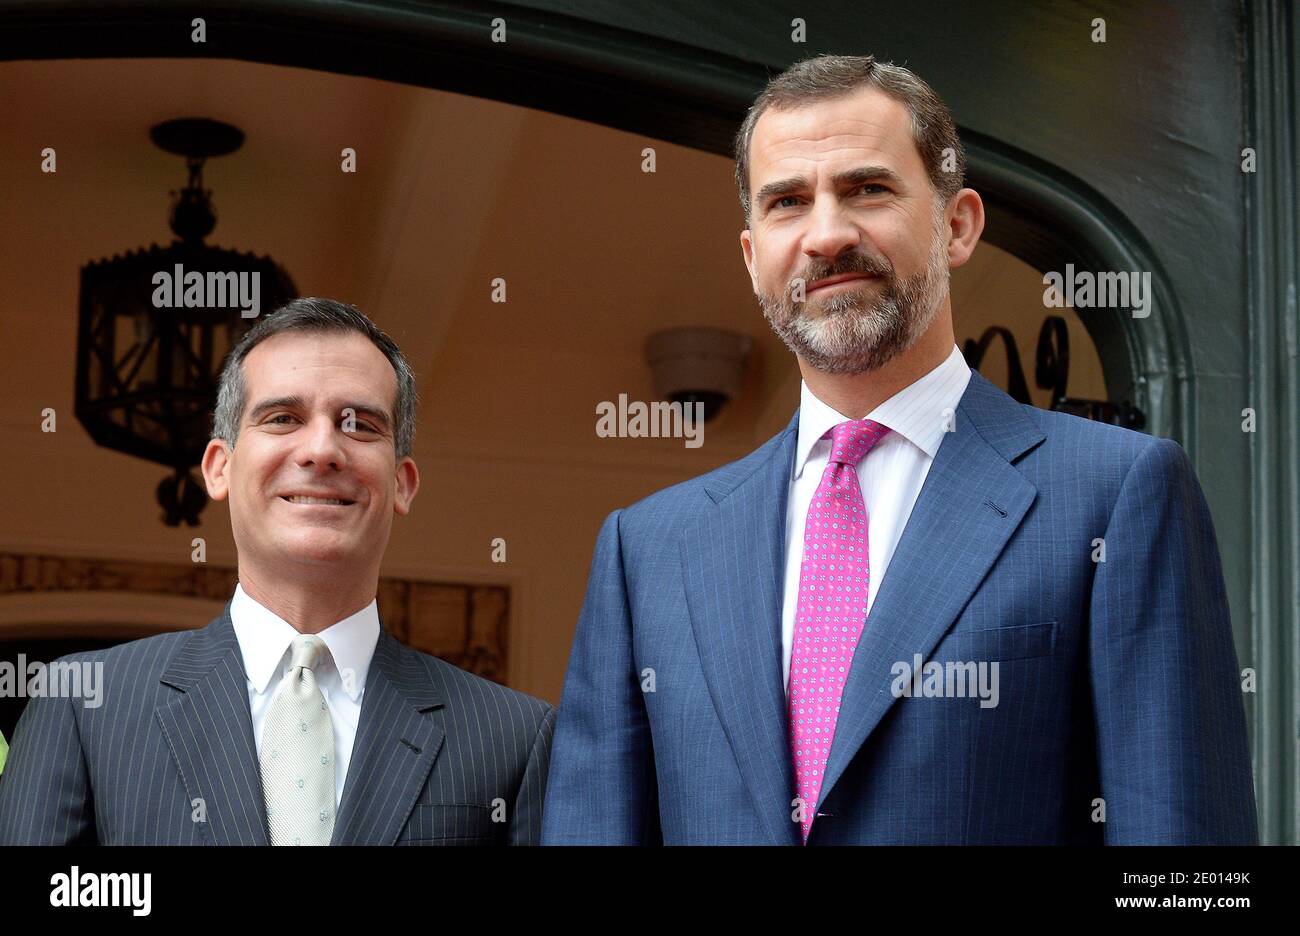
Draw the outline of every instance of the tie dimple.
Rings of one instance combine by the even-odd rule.
[[[890,431],[888,427],[869,419],[860,419],[837,424],[831,431],[832,443],[831,461],[853,466],[857,464],[884,435]]]
[[[801,823],[802,841],[807,842],[821,790],[823,774],[832,743],[844,685],[865,622],[869,587],[868,518],[856,471],[856,464],[890,431],[888,427],[869,419],[847,421],[833,427],[830,457],[807,513],[789,679],[789,722],[797,792],[803,803]]]

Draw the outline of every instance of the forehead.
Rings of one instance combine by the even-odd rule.
[[[324,399],[342,396],[390,401],[396,396],[396,374],[386,356],[370,340],[360,333],[290,331],[275,335],[261,342],[248,353],[243,362],[247,402],[253,404],[260,398],[285,395],[298,395],[310,400],[317,397]]]
[[[865,163],[887,166],[905,178],[926,178],[925,168],[912,136],[911,119],[906,106],[878,89],[869,86],[832,99],[815,101],[788,109],[767,109],[757,122],[751,140],[750,165],[751,192],[767,182],[795,174],[815,179],[819,170],[834,171]]]

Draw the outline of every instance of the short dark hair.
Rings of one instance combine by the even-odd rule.
[[[964,152],[951,114],[944,103],[928,84],[905,67],[875,61],[873,56],[851,56],[826,54],[802,60],[770,80],[750,108],[734,140],[735,174],[747,226],[751,220],[749,154],[754,128],[762,114],[769,109],[790,109],[807,103],[841,97],[864,86],[872,86],[904,104],[910,113],[913,139],[925,166],[932,186],[945,204],[963,187],[965,174]],[[954,171],[943,171],[945,151],[949,149],[954,153]]]
[[[213,423],[213,437],[221,439],[234,449],[246,403],[246,389],[242,366],[244,360],[255,346],[273,336],[290,331],[356,333],[364,335],[383,352],[396,373],[397,389],[393,415],[396,458],[401,459],[412,452],[418,399],[413,371],[395,342],[354,306],[326,298],[306,297],[293,300],[264,317],[241,338],[229,355],[220,377]]]

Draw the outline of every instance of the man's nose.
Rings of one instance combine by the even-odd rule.
[[[819,256],[834,259],[847,250],[855,249],[861,242],[861,231],[837,202],[821,199],[809,215],[809,226],[804,235],[802,247],[805,254],[810,257]]]
[[[338,422],[328,416],[322,415],[312,419],[301,434],[297,455],[297,462],[303,466],[314,464],[318,467],[328,467],[340,469],[346,464],[346,453],[342,443],[342,429]]]

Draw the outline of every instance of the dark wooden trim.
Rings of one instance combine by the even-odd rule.
[[[398,640],[482,676],[503,683],[507,682],[510,589],[504,586],[433,582],[402,578],[383,577],[379,580],[377,598],[383,626]],[[236,570],[198,563],[187,565],[98,558],[81,558],[0,552],[0,595],[65,592],[88,594],[108,592],[186,597],[225,602],[233,595],[238,579]],[[62,636],[51,629],[49,637]]]

